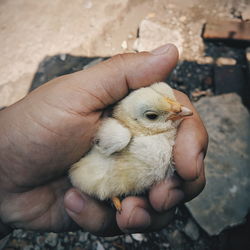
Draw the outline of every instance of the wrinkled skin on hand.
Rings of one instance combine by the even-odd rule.
[[[123,211],[119,215],[109,204],[98,201],[80,192],[71,186],[67,173],[70,166],[81,158],[91,148],[91,141],[97,129],[104,110],[110,105],[115,103],[127,95],[129,90],[149,85],[154,82],[163,80],[176,65],[178,58],[178,53],[174,45],[168,45],[150,53],[143,53],[119,55],[86,70],[56,78],[32,92],[22,100],[0,112],[0,231],[3,235],[15,228],[23,228],[31,230],[60,232],[73,230],[79,228],[100,235],[113,235],[125,232],[139,232],[156,230],[166,226],[173,216],[172,208],[182,202],[193,198],[202,190],[205,184],[203,161],[207,145],[207,133],[198,115],[185,95],[176,91],[177,98],[180,102],[194,111],[194,115],[185,119],[179,129],[174,150],[174,156],[179,177],[174,177],[157,184],[150,190],[148,198],[134,197],[126,197],[122,203]]]

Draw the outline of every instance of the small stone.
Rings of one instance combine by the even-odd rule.
[[[88,233],[82,232],[80,232],[79,235],[79,242],[82,242],[83,243],[88,240]]]
[[[103,246],[100,242],[101,241],[97,241],[97,245],[96,250],[105,250]]]
[[[45,238],[42,234],[40,237],[39,235],[36,239],[37,244],[41,246],[42,244],[43,246],[45,242]]]
[[[128,48],[127,42],[128,41],[124,40],[121,45],[121,47],[124,51],[125,50]]]
[[[45,237],[45,242],[49,245],[53,247],[55,247],[57,245],[57,241],[58,235],[55,233],[48,233],[46,239]]]
[[[200,57],[197,59],[197,63],[204,64],[213,64],[214,63],[214,59],[213,58],[209,56],[204,56],[206,57]]]
[[[126,235],[125,238],[125,242],[129,244],[133,243],[133,241],[130,235]]]
[[[21,229],[17,229],[15,230],[14,230],[12,234],[14,235],[12,236],[18,238],[21,237],[22,233],[22,230]]]
[[[127,39],[133,39],[134,38],[133,34],[129,33],[127,37],[129,38]]]
[[[230,65],[236,65],[236,60],[232,58],[229,58],[221,57],[216,60],[216,64],[219,66]]]
[[[183,234],[183,233],[176,229],[175,231],[174,229],[174,231],[167,234],[167,238],[170,244],[171,249],[183,249],[182,247],[186,245],[187,245],[187,240],[186,240],[184,235]]]
[[[186,224],[183,229],[184,233],[190,238],[195,241],[198,240],[199,236],[199,230],[197,226],[194,221],[190,218],[189,218]]]
[[[105,240],[111,242],[119,239],[119,236],[113,236],[109,237],[105,237]]]
[[[61,61],[65,61],[67,56],[66,54],[60,54],[59,57]]]
[[[185,22],[187,20],[186,16],[181,16],[179,20],[182,22]]]
[[[135,233],[137,234],[131,234],[132,238],[138,241],[144,241],[145,239],[144,235],[139,233]]]

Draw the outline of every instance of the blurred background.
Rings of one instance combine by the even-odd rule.
[[[179,207],[176,211],[176,219],[167,227],[159,232],[144,234],[137,234],[105,238],[98,237],[82,231],[58,234],[52,233],[37,233],[21,230],[17,230],[0,242],[0,249],[75,249],[114,249],[162,249],[183,250],[190,249],[203,250],[250,249],[250,159],[250,118],[249,114],[250,100],[250,0],[107,0],[103,1],[93,0],[52,0],[0,0],[0,109],[10,105],[22,98],[30,91],[53,78],[90,67],[118,53],[150,50],[169,42],[173,43],[179,48],[180,58],[178,66],[167,80],[172,86],[188,94],[200,113],[210,135],[210,142],[206,159],[207,186],[201,195],[185,205]]]

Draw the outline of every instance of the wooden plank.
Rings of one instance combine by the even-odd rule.
[[[239,21],[235,21],[229,20],[231,21],[216,21],[210,22],[205,24],[204,30],[202,35],[204,39],[223,40],[233,40],[238,41],[236,40],[250,42],[250,22]]]

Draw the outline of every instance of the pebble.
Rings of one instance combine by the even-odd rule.
[[[220,59],[219,57],[216,61],[216,64],[219,66],[232,65],[236,65],[236,63],[237,63],[235,59],[231,58],[220,57]]]
[[[138,241],[143,241],[145,238],[143,234],[137,233],[135,234],[131,234],[131,235],[133,238],[134,239]]]
[[[189,218],[186,224],[183,229],[183,232],[190,238],[195,241],[198,240],[199,236],[199,229],[194,221],[190,218]]]
[[[125,242],[129,244],[131,244],[133,241],[130,235],[126,235],[125,238]]]
[[[60,54],[59,56],[60,60],[65,61],[67,56],[66,54]]]
[[[124,51],[125,50],[128,48],[127,42],[128,41],[124,40],[121,45],[121,47]]]
[[[97,246],[96,250],[105,250],[102,244],[98,241],[97,242]]]
[[[88,240],[88,233],[82,232],[80,232],[79,235],[79,242],[83,242],[82,243]]]
[[[48,233],[46,238],[45,241],[46,243],[53,247],[55,247],[57,245],[57,241],[58,235],[55,233]]]
[[[176,229],[176,230],[172,231],[174,232],[168,233],[167,237],[171,247],[171,249],[182,249],[181,247],[187,244],[187,240],[186,240],[184,235],[183,234],[183,233]],[[186,249],[188,249],[187,247]]]

